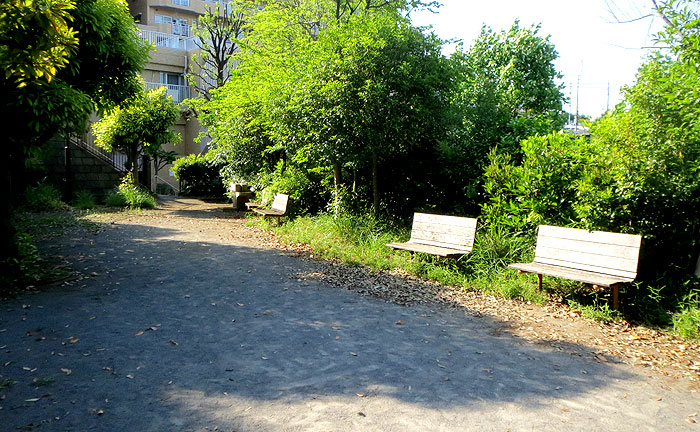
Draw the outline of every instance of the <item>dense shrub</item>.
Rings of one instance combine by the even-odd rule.
[[[593,125],[591,140],[573,138],[560,134],[529,138],[521,144],[524,156],[522,163],[515,163],[506,155],[492,153],[485,188],[491,200],[483,209],[483,217],[490,223],[506,227],[512,232],[532,232],[536,226],[543,223],[609,231],[642,234],[644,238],[640,259],[639,277],[644,283],[640,290],[634,290],[626,303],[653,315],[653,303],[672,310],[699,282],[693,275],[700,248],[700,143],[697,130],[688,126],[688,119],[697,111],[689,106],[668,104],[668,97],[688,85],[678,73],[679,63],[666,58],[655,58],[640,69],[637,84],[626,90],[626,101]]]
[[[61,201],[62,195],[60,191],[52,185],[46,184],[40,184],[36,186],[28,187],[25,192],[25,207],[31,211],[51,211],[65,209],[67,205]]]
[[[174,163],[171,169],[175,177],[180,183],[180,194],[186,196],[215,197],[223,197],[226,191],[224,184],[220,175],[222,164],[216,161],[211,155],[207,154],[203,155],[191,154],[192,155],[177,159]]]
[[[86,190],[76,191],[73,201],[73,206],[79,209],[92,209],[97,205],[95,195],[91,192]]]
[[[126,206],[139,209],[144,208],[155,208],[157,204],[155,199],[151,193],[146,189],[133,183],[130,176],[126,176],[115,190],[107,196],[106,203],[107,206],[116,207],[122,207]]]

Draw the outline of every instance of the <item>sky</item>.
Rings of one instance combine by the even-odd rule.
[[[573,113],[577,112],[596,118],[621,101],[620,86],[633,84],[637,70],[648,53],[660,49],[654,42],[654,36],[664,25],[658,16],[637,19],[646,15],[653,15],[651,0],[456,0],[440,0],[443,5],[435,14],[428,12],[414,12],[411,16],[414,24],[421,26],[432,25],[435,33],[443,39],[462,39],[466,50],[478,35],[484,24],[497,31],[510,29],[515,19],[520,19],[521,27],[527,27],[533,24],[541,24],[540,36],[549,36],[560,56],[555,62],[556,69],[564,76],[560,83],[565,84],[565,95],[571,100],[564,109]],[[447,45],[444,50],[447,55],[454,50],[454,45]]]

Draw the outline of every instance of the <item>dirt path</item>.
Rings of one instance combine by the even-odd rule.
[[[464,294],[423,282],[310,259],[305,253],[277,244],[272,236],[245,226],[237,214],[193,200],[170,201],[159,210],[136,215],[115,214],[99,218],[101,229],[97,234],[77,229],[42,246],[44,250],[60,255],[83,275],[74,281],[3,303],[0,315],[0,422],[2,430],[194,431],[465,430],[696,430],[700,399],[695,387],[696,347],[641,329],[600,326],[552,306],[541,308],[470,293]],[[665,349],[676,350],[675,361],[666,360]],[[616,337],[632,348],[615,348]]]

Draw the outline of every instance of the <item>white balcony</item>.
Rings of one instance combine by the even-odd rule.
[[[195,42],[195,39],[191,37],[183,37],[178,35],[148,30],[138,30],[138,34],[141,39],[148,42],[158,48],[160,47],[188,51],[198,48]]]
[[[174,102],[181,103],[183,100],[191,97],[191,86],[166,84],[160,83],[146,82],[146,88],[150,90],[155,89],[162,87],[166,87],[167,91],[167,94],[171,96]]]

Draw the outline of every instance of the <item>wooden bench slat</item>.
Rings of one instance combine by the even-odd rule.
[[[568,261],[564,261],[552,259],[548,259],[539,257],[532,261],[535,263],[554,266],[558,266],[588,272],[606,274],[617,277],[636,279],[636,272],[622,271],[617,269],[613,269],[593,266],[594,265],[582,265],[579,263],[572,263]]]
[[[535,257],[532,263],[517,263],[509,265],[510,268],[538,274],[538,287],[541,288],[542,275],[546,275],[564,278],[590,284],[612,288],[612,308],[617,308],[619,285],[636,280],[640,246],[642,237],[638,235],[625,234],[541,225],[538,231]]]
[[[452,257],[459,256],[469,253],[473,246],[477,220],[472,218],[429,214],[423,213],[415,213],[412,227],[410,240],[405,243],[391,243],[386,245],[392,248],[431,254],[443,257]]]
[[[633,247],[638,249],[641,244],[641,236],[637,235],[607,232],[601,231],[591,231],[575,228],[570,228],[547,225],[540,225],[538,231],[538,236],[548,236],[562,239],[579,240],[598,243]]]
[[[587,272],[576,269],[567,268],[559,266],[536,263],[518,263],[509,265],[509,267],[518,270],[531,273],[543,274],[549,276],[558,277],[598,286],[608,287],[618,284],[633,282],[634,278],[629,278],[619,277],[593,272]]]
[[[429,223],[460,227],[466,227],[475,229],[477,224],[477,219],[457,216],[452,216],[422,213],[414,213],[414,222]]]
[[[404,243],[390,243],[386,245],[392,248],[429,254],[447,258],[452,257],[458,257],[469,253],[472,249],[456,249],[411,242]]]
[[[283,216],[284,212],[279,210],[273,209],[254,209],[254,212],[258,213],[262,215],[277,216]]]
[[[634,247],[624,245],[602,244],[595,242],[562,238],[543,234],[539,234],[537,240],[537,248],[546,247],[558,249],[564,249],[584,253],[591,253],[603,256],[619,257],[635,261],[638,259],[639,251],[639,246]]]
[[[556,248],[542,247],[538,244],[536,250],[536,259],[533,261],[554,264],[561,263],[564,267],[580,268],[580,269],[613,274],[616,272],[630,273],[636,273],[637,267],[637,259],[629,259],[591,253],[586,253]],[[549,261],[558,261],[556,263]]]
[[[253,208],[254,212],[261,215],[265,217],[269,216],[278,218],[278,224],[281,217],[286,215],[289,196],[285,194],[276,194],[270,209],[257,208]]]
[[[411,232],[411,241],[420,242],[434,242],[458,246],[463,245],[468,246],[473,244],[474,238],[473,234],[461,234],[459,235],[424,231],[420,229]]]

